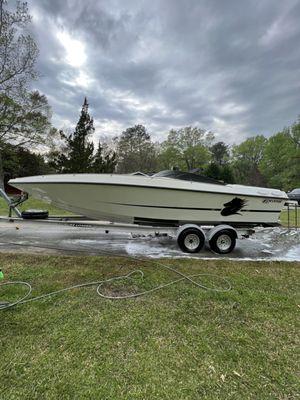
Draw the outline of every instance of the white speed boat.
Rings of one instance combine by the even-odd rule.
[[[286,193],[276,189],[253,187],[231,184],[224,184],[215,180],[190,173],[175,171],[163,171],[152,176],[146,176],[142,174],[134,175],[100,174],[70,174],[38,176],[18,178],[10,180],[9,184],[31,195],[35,198],[40,199],[66,210],[94,219],[154,226],[178,226],[188,223],[203,225],[209,225],[228,224],[236,227],[243,226],[272,226],[277,225],[280,212],[287,198]]]

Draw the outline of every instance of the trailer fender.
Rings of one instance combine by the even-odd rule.
[[[176,238],[177,240],[181,232],[183,232],[185,229],[192,228],[199,230],[204,236],[204,237],[206,236],[205,233],[201,227],[195,224],[187,224],[180,226],[177,231],[176,234]]]
[[[218,225],[214,227],[210,230],[206,236],[207,240],[210,241],[215,234],[220,231],[225,230],[229,230],[235,234],[235,237],[237,240],[238,236],[237,231],[232,226],[224,224],[225,225]]]

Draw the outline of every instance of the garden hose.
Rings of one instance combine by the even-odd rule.
[[[119,255],[117,256],[120,257],[144,263],[147,262],[158,266],[161,268],[179,275],[179,278],[145,291],[131,294],[127,294],[122,296],[118,295],[116,296],[104,294],[101,290],[104,284],[113,282],[124,279],[130,279],[134,274],[138,274],[142,277],[144,277],[144,273],[140,270],[134,270],[125,275],[116,276],[102,280],[78,284],[61,289],[35,297],[29,297],[32,291],[32,287],[28,282],[18,281],[6,282],[0,283],[0,287],[11,285],[17,285],[26,287],[27,291],[25,295],[18,300],[11,302],[0,302],[0,311],[20,305],[35,301],[44,299],[70,290],[94,286],[96,287],[96,292],[101,298],[113,300],[117,300],[135,298],[157,291],[177,283],[181,281],[186,280],[199,288],[216,292],[226,292],[232,289],[230,282],[226,279],[217,275],[211,274],[203,274],[187,275],[168,265],[155,261],[143,258],[138,258],[133,256]],[[195,281],[195,278],[203,276],[210,277],[220,280],[226,287],[210,287]],[[111,253],[105,252],[101,252],[101,255],[111,255]],[[34,247],[47,248],[50,248],[46,246],[36,246]],[[65,250],[60,248],[55,247],[56,250]],[[73,252],[83,252],[78,250]],[[26,246],[28,245],[24,244],[22,245]]]

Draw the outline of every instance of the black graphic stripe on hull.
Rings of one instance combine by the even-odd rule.
[[[135,207],[154,208],[171,209],[186,210],[207,211],[220,211],[223,209],[221,208],[205,208],[185,207],[174,207],[159,205],[152,205],[138,204],[118,203],[108,203],[110,204],[126,206],[131,207]],[[242,209],[241,212],[260,212],[275,213],[279,213],[282,211],[280,210],[250,210]]]

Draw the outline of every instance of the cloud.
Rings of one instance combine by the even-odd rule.
[[[72,67],[82,67],[85,63],[87,58],[85,50],[85,46],[83,42],[72,37],[68,32],[64,31],[58,31],[57,36],[58,39],[65,51],[64,59],[66,63]]]
[[[96,122],[95,139],[104,134],[114,136],[135,123],[144,123],[156,140],[164,140],[169,129],[190,125],[197,125],[215,132],[219,139],[234,143],[256,134],[270,135],[296,120],[299,113],[300,39],[300,2],[296,0],[277,2],[270,0],[242,2],[238,0],[191,0],[187,2],[176,0],[133,0],[87,1],[72,0],[64,1],[31,0],[28,4],[33,17],[33,31],[40,47],[39,68],[41,76],[34,86],[47,95],[53,108],[53,122],[58,126],[69,123],[76,124],[84,96],[88,97],[92,114]]]

